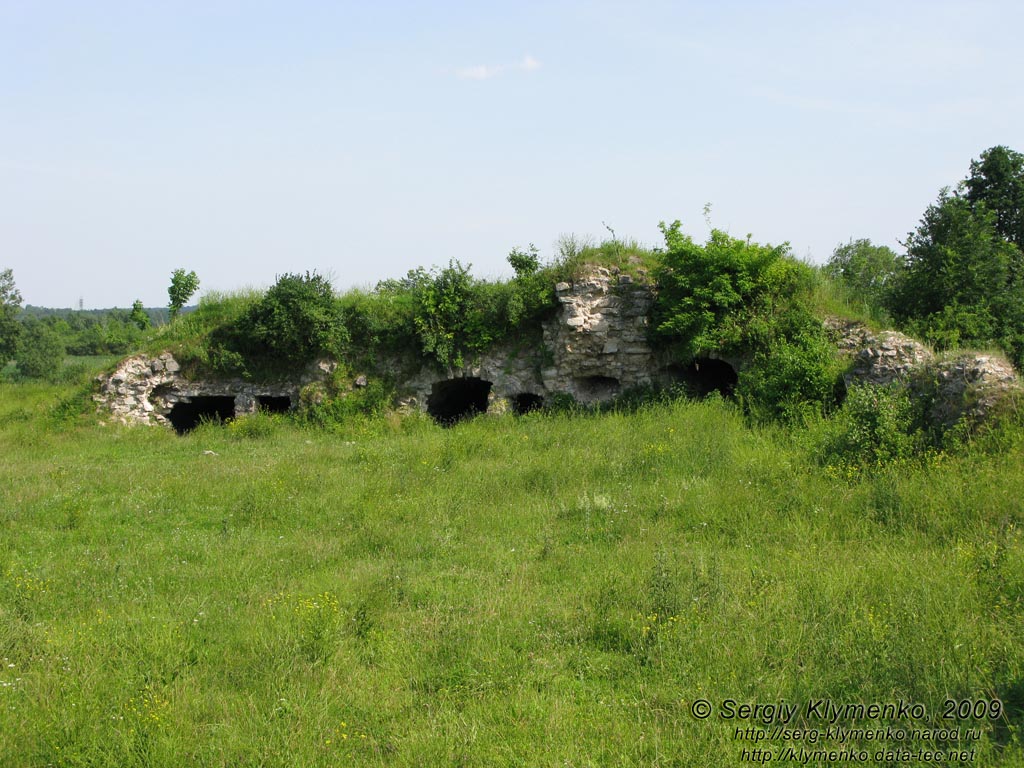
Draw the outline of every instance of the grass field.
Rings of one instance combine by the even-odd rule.
[[[200,429],[182,438],[162,429],[122,428],[74,418],[74,389],[23,384],[0,387],[0,766],[735,766],[768,750],[774,762],[789,761],[782,750],[863,750],[875,765],[1024,765],[1024,551],[1020,531],[1024,452],[1013,434],[996,450],[972,450],[850,481],[815,464],[803,430],[749,428],[731,406],[716,400],[653,406],[631,415],[484,417],[445,430],[419,418],[364,420],[336,433],[315,432],[269,416]],[[727,702],[798,705],[791,721],[727,718]],[[814,701],[840,705],[908,703],[924,708],[875,716],[850,710],[833,725]],[[832,728],[906,728],[905,737],[843,739]],[[805,765],[848,764],[837,756],[811,754]],[[707,720],[692,714],[701,699],[713,706]],[[954,727],[955,736],[910,731]],[[774,735],[779,724],[808,732]]]

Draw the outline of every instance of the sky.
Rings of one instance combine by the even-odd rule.
[[[897,249],[944,186],[955,186],[984,149],[1001,144],[1024,152],[1024,48],[1019,41],[1024,5],[1016,0],[937,0],[622,2],[348,2],[205,0],[107,2],[103,0],[0,0],[0,269],[11,268],[25,303],[53,307],[165,306],[172,270],[195,270],[203,293],[267,287],[285,272],[317,271],[343,291],[457,259],[481,278],[508,277],[507,253],[534,243],[545,260],[555,257],[559,237],[634,239],[650,247],[661,243],[658,222],[677,220],[699,241],[709,233],[702,209],[710,202],[710,225],[767,244],[790,243],[795,256],[822,264],[839,244],[862,237]]]

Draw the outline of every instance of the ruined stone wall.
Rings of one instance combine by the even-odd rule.
[[[633,281],[628,275],[611,275],[608,269],[599,268],[593,274],[573,283],[558,283],[555,288],[560,307],[556,316],[544,323],[540,342],[521,339],[502,344],[445,377],[428,364],[401,383],[403,407],[427,409],[431,394],[438,381],[447,378],[477,378],[491,383],[489,412],[505,412],[517,395],[528,394],[546,398],[564,392],[583,404],[605,401],[628,389],[660,382],[664,375],[647,340],[648,317],[656,295],[650,285]]]
[[[937,357],[930,349],[907,335],[893,331],[872,332],[862,324],[832,318],[825,325],[833,334],[839,350],[852,358],[852,366],[844,378],[847,387],[859,384],[882,386],[897,384],[909,387],[916,396],[927,398],[930,403],[929,416],[933,423],[947,428],[964,418],[975,424],[986,420],[997,410],[1022,394],[1021,384],[1012,365],[1005,358],[995,355],[978,355],[971,353],[956,353],[944,358]]]
[[[356,372],[355,387],[365,385],[367,378],[388,375],[396,381],[399,408],[431,411],[451,392],[470,385],[475,410],[498,414],[520,407],[523,402],[539,404],[560,393],[586,404],[606,401],[633,387],[662,386],[685,379],[686,371],[661,359],[647,341],[648,321],[655,297],[652,285],[599,268],[580,280],[555,286],[559,311],[529,337],[509,340],[457,369],[442,373],[426,362],[411,373],[398,360],[378,360],[373,370]],[[966,355],[940,360],[919,341],[892,331],[874,333],[859,323],[833,319],[825,321],[839,352],[852,358],[845,384],[887,385],[896,382],[921,390],[921,382],[931,382],[928,396],[933,398],[932,418],[947,426],[965,415],[980,420],[1021,387],[1011,365],[999,357]],[[120,423],[167,424],[174,406],[200,397],[234,397],[234,415],[254,412],[261,397],[287,398],[295,405],[304,386],[328,379],[336,365],[324,360],[287,381],[258,384],[238,379],[194,380],[184,377],[172,355],[165,353],[154,358],[138,356],[127,359],[101,383],[96,399]],[[725,361],[734,373],[744,365],[739,359]]]
[[[294,381],[256,384],[239,379],[221,379],[193,380],[182,376],[180,366],[171,354],[166,352],[156,357],[137,355],[122,361],[111,375],[100,380],[98,393],[93,397],[101,407],[110,412],[115,421],[126,424],[171,424],[169,417],[175,405],[199,397],[234,397],[234,414],[239,415],[256,412],[259,397],[288,397],[292,403],[297,403],[299,391],[305,384],[327,377],[332,369],[330,364],[322,363],[304,372]]]

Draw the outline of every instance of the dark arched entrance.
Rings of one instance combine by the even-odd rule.
[[[706,397],[715,391],[725,397],[732,397],[738,380],[737,372],[730,364],[722,360],[710,358],[696,358],[686,366],[671,366],[670,371],[677,380],[684,385],[691,395],[697,397]]]
[[[513,412],[517,415],[523,415],[541,409],[544,401],[542,396],[532,393],[520,393],[511,397],[510,400]]]
[[[203,421],[211,421],[224,422],[231,420],[235,414],[235,398],[231,396],[195,396],[186,401],[180,401],[174,404],[167,417],[178,434],[183,434],[195,428]]]
[[[291,398],[288,396],[277,396],[265,395],[256,397],[257,410],[268,413],[275,413],[282,414],[291,411]]]
[[[427,413],[443,426],[449,426],[461,420],[487,411],[489,394],[492,386],[491,382],[475,377],[467,377],[434,382],[427,403]]]

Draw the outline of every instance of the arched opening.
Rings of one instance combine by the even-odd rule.
[[[288,396],[275,396],[267,395],[265,396],[257,396],[256,399],[257,410],[267,413],[282,414],[291,411],[291,398]]]
[[[595,375],[593,376],[579,377],[574,380],[577,399],[585,403],[610,400],[619,394],[621,384],[617,378]]]
[[[519,393],[510,398],[512,409],[516,415],[523,415],[538,410],[543,407],[544,400],[542,396],[532,393]]]
[[[224,422],[231,420],[235,414],[235,398],[231,396],[195,396],[186,401],[180,401],[175,403],[167,417],[178,434],[183,434],[195,428],[203,421],[211,421]]]
[[[475,377],[467,377],[434,382],[427,404],[427,413],[443,426],[449,426],[461,420],[487,411],[489,395],[492,383]]]
[[[670,366],[669,371],[679,382],[684,385],[691,395],[697,397],[705,397],[716,391],[724,397],[732,397],[738,380],[737,372],[730,364],[722,360],[710,358],[696,358],[686,366]]]

